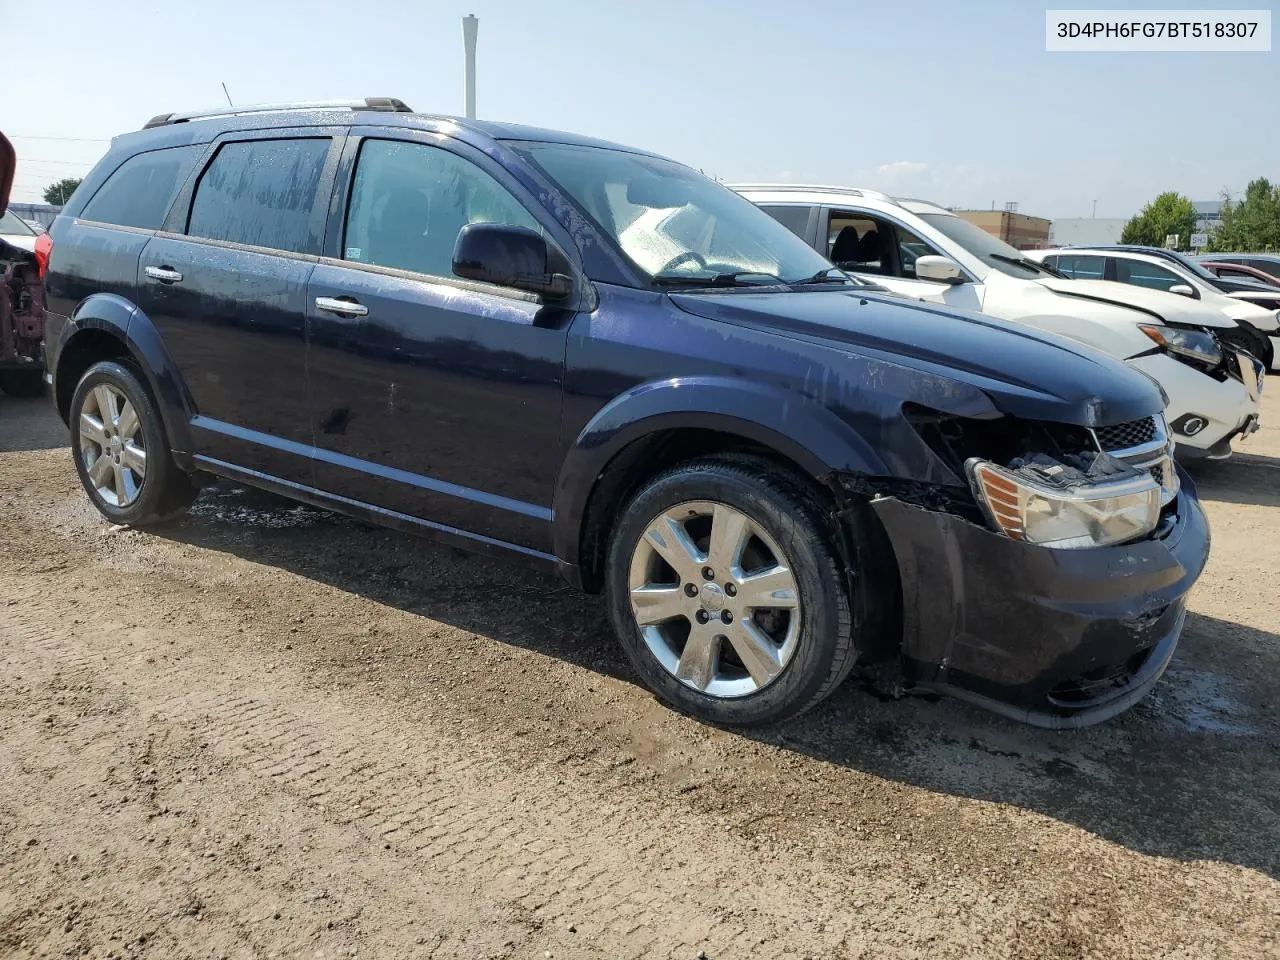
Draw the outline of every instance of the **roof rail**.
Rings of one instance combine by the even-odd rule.
[[[315,101],[276,103],[220,108],[210,110],[163,114],[155,116],[146,123],[143,129],[147,129],[195,120],[261,113],[326,109],[343,109],[406,113],[414,111],[398,98],[380,97],[369,97],[361,99],[327,100]]]
[[[757,182],[747,183],[732,182],[725,185],[737,191],[745,190],[783,192],[815,192],[834,193],[892,202],[896,202],[894,198],[879,191],[835,185],[780,183]]]

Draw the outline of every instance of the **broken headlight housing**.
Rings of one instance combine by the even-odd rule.
[[[1085,471],[1040,455],[1003,467],[986,460],[971,458],[965,465],[974,493],[992,525],[1011,539],[1059,549],[1076,549],[1110,545],[1144,537],[1158,525],[1161,508],[1161,488],[1151,476],[1105,454],[1099,454]]]
[[[1175,358],[1212,368],[1216,367],[1222,362],[1223,356],[1221,346],[1217,338],[1207,330],[1164,325],[1140,324],[1139,327],[1147,336]]]

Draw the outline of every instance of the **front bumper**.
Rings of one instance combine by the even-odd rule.
[[[1079,550],[1060,550],[1016,542],[957,516],[911,505],[893,497],[873,500],[871,506],[887,530],[899,567],[903,606],[903,648],[909,678],[919,684],[946,690],[1028,723],[1048,727],[1079,727],[1101,722],[1127,709],[1155,684],[1171,657],[1185,618],[1185,596],[1202,571],[1209,552],[1210,532],[1191,480],[1183,472],[1181,489],[1157,531],[1149,539],[1125,545]]]
[[[1233,377],[1220,381],[1164,354],[1152,353],[1128,359],[1127,364],[1147,373],[1161,385],[1170,400],[1164,414],[1168,423],[1175,424],[1189,414],[1203,419],[1207,423],[1191,437],[1175,431],[1172,435],[1179,449],[1209,451],[1224,440],[1230,441],[1259,411],[1258,388],[1250,389],[1240,380]]]

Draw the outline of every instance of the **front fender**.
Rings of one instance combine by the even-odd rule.
[[[722,377],[679,377],[639,384],[603,406],[575,438],[558,475],[553,504],[553,542],[556,556],[571,565],[580,563],[580,535],[589,499],[597,481],[612,461],[632,443],[660,432],[679,429],[715,430],[763,445],[796,463],[819,480],[836,471],[880,475],[889,472],[884,462],[856,431],[821,404],[770,385]]]
[[[165,347],[162,338],[149,317],[127,299],[115,294],[103,293],[90,296],[78,305],[60,337],[54,371],[54,390],[58,391],[58,380],[63,367],[62,359],[73,352],[76,339],[89,331],[105,332],[121,342],[146,380],[159,409],[171,448],[178,455],[190,453],[193,449],[189,427],[191,416],[189,401],[180,373]]]

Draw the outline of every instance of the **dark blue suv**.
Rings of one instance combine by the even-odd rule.
[[[394,527],[550,567],[587,591],[607,590],[613,626],[637,671],[664,702],[719,724],[771,723],[817,704],[859,663],[913,686],[947,690],[1032,723],[1071,727],[1113,716],[1140,698],[1166,668],[1183,625],[1186,593],[1204,566],[1210,537],[1194,491],[1171,462],[1159,388],[1140,374],[1080,346],[1011,324],[900,299],[851,279],[748,201],[688,168],[642,151],[543,129],[424,115],[388,99],[163,116],[116,140],[55,222],[47,286],[46,365],[85,489],[113,523],[155,523],[187,506],[205,477],[224,477]]]

